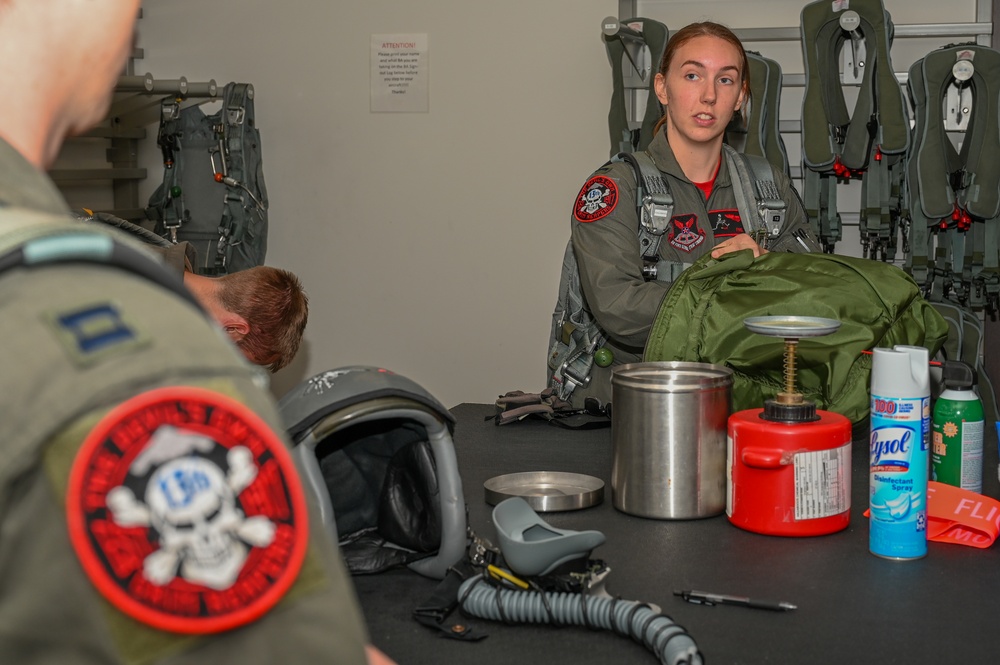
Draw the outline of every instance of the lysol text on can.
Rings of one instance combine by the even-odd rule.
[[[870,532],[869,549],[874,555],[897,560],[916,559],[926,555],[927,493],[931,423],[929,364],[929,352],[923,347],[897,346],[892,349],[874,348],[871,385],[870,475]]]

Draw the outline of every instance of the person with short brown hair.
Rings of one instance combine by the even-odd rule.
[[[220,324],[248,359],[275,372],[288,365],[297,353],[308,318],[308,299],[297,276],[288,271],[268,266],[260,266],[217,277],[211,277],[184,272],[184,284]]]

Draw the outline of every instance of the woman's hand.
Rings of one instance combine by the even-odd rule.
[[[751,249],[755,258],[767,253],[767,250],[761,248],[753,239],[750,235],[744,233],[728,239],[717,245],[711,252],[712,258],[718,258],[726,254],[747,249]]]

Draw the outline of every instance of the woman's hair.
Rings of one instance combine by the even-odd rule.
[[[266,366],[271,372],[275,372],[288,364],[297,353],[308,318],[308,299],[298,278],[290,272],[267,266],[260,266],[225,275],[219,278],[219,301],[225,309],[244,317],[251,329],[237,344],[247,357],[256,364]]]
[[[686,25],[671,36],[665,49],[658,72],[665,77],[669,66],[676,52],[685,44],[695,38],[703,36],[715,37],[723,40],[734,46],[740,55],[740,85],[745,100],[749,100],[750,96],[749,81],[749,60],[741,41],[729,28],[718,23],[707,21]],[[654,134],[658,133],[661,128],[666,121],[666,113],[657,123],[654,129]]]

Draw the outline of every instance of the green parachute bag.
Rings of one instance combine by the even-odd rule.
[[[945,342],[949,328],[943,318],[922,296],[916,283],[903,270],[884,262],[827,254],[770,253],[755,259],[749,249],[713,260],[708,254],[689,268],[672,284],[653,323],[644,352],[644,361],[689,361],[719,364],[734,370],[732,393],[734,411],[760,407],[784,389],[784,343],[781,339],[752,333],[742,324],[745,318],[763,316],[808,316],[840,320],[839,330],[826,336],[800,338],[795,350],[795,389],[819,408],[842,414],[856,424],[864,421],[869,412],[871,356],[864,353],[875,347],[913,345],[926,347],[933,357]]]

